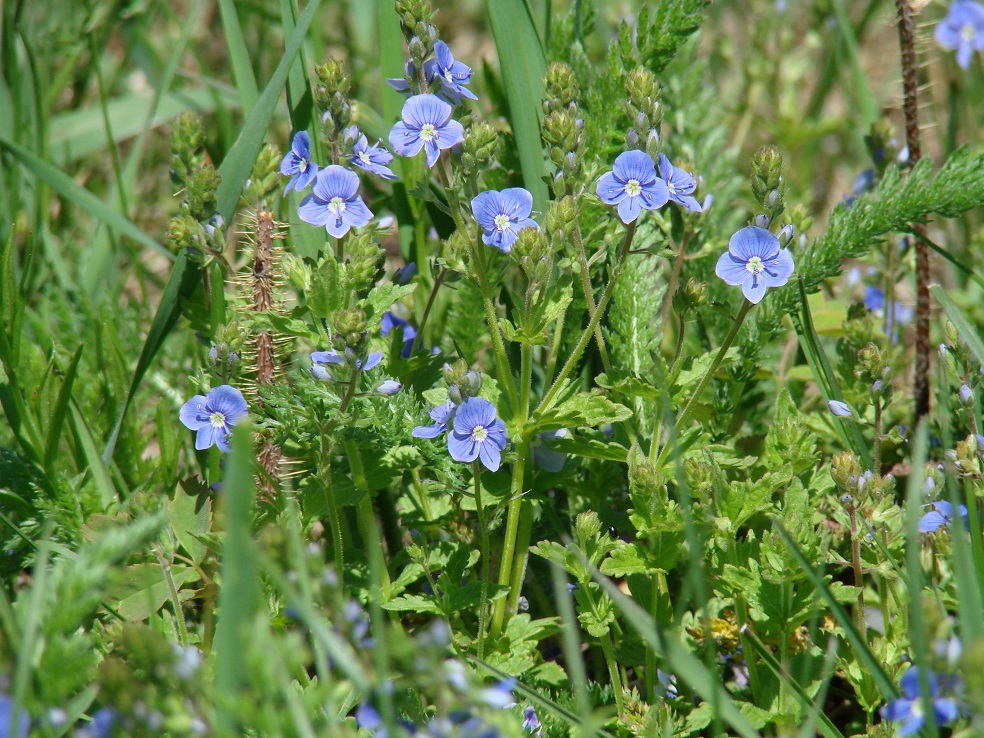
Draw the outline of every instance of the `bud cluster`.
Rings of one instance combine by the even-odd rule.
[[[491,168],[494,164],[498,143],[498,134],[494,126],[486,121],[479,121],[466,128],[463,142],[461,146],[460,169],[462,175],[466,180]]]
[[[346,251],[349,261],[345,274],[350,287],[357,292],[362,292],[375,283],[384,254],[382,247],[378,243],[371,231],[361,229],[350,234],[346,243]]]
[[[409,50],[410,60],[417,70],[422,69],[424,62],[433,52],[438,36],[434,22],[436,14],[428,0],[396,0],[395,8],[400,20],[402,31]]]
[[[342,132],[352,124],[352,110],[348,98],[351,87],[351,79],[343,62],[330,57],[324,63],[315,67],[317,82],[315,89],[315,100],[322,115],[322,121],[329,133],[329,138],[334,141],[339,139]]]
[[[544,118],[542,133],[551,160],[557,169],[554,179],[554,190],[557,195],[574,194],[577,185],[583,178],[583,165],[581,159],[584,143],[584,120],[579,115],[578,103],[579,89],[572,70],[566,63],[555,62],[548,68],[545,79],[545,97],[542,103]]]
[[[627,149],[641,149],[647,152],[655,161],[660,149],[660,128],[663,114],[659,86],[655,76],[651,71],[643,67],[638,67],[627,75],[625,89],[627,99],[623,104],[623,109],[631,124],[626,137]]]
[[[448,386],[449,399],[458,406],[470,397],[478,397],[483,384],[483,378],[481,373],[469,369],[464,359],[460,359],[454,364],[445,363],[442,369],[445,381]]]
[[[534,289],[548,281],[553,261],[553,251],[546,235],[541,229],[531,228],[524,228],[519,233],[518,239],[513,245],[510,255],[520,266],[529,281],[529,286]]]
[[[753,195],[762,207],[762,212],[756,219],[755,225],[766,228],[784,211],[784,200],[785,182],[782,175],[783,159],[781,151],[776,146],[768,145],[761,148],[754,154],[751,160],[751,170],[750,179]]]
[[[333,332],[332,341],[335,348],[340,351],[346,350],[360,356],[368,339],[368,322],[364,311],[356,307],[352,307],[336,312],[332,318],[332,328]]]
[[[864,384],[870,386],[872,393],[882,393],[886,398],[890,395],[892,388],[892,371],[888,358],[887,352],[883,351],[874,343],[870,343],[858,353],[858,362],[854,375]]]
[[[207,363],[212,372],[225,384],[229,383],[239,365],[242,348],[245,341],[245,336],[238,326],[233,324],[220,326],[217,331],[212,344],[207,354]]]
[[[177,118],[171,131],[171,179],[179,187],[184,198],[178,214],[168,224],[168,241],[175,250],[189,248],[198,251],[207,247],[214,251],[221,250],[224,240],[219,244],[216,240],[214,227],[207,233],[204,224],[216,215],[216,192],[222,177],[207,158],[203,149],[205,137],[202,121],[197,115],[187,112]]]
[[[679,287],[673,295],[672,306],[675,313],[682,318],[691,312],[695,312],[708,301],[708,286],[706,282],[697,280],[691,277],[686,284]]]

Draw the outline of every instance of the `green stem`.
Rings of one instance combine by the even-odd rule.
[[[518,603],[522,590],[528,558],[532,529],[533,510],[532,504],[524,499],[520,505],[520,513],[516,547],[512,570],[508,600],[508,612],[513,613],[518,612]]]
[[[589,312],[589,316],[593,316],[597,309],[590,281],[589,268],[579,227],[575,226],[572,237],[580,266],[580,273],[582,286]],[[612,372],[612,366],[600,324],[595,324],[595,337],[605,372]]]
[[[632,242],[636,228],[636,220],[626,226],[623,243],[618,253],[615,266],[612,271],[611,278],[604,291],[595,311],[577,344],[552,385],[540,403],[534,414],[550,407],[557,394],[561,389],[564,382],[573,370],[583,353],[608,305]]]
[[[442,268],[435,280],[429,295],[417,329],[417,336],[413,343],[411,353],[414,353],[420,349],[424,335],[424,329],[439,288],[449,272],[449,270]]]
[[[487,626],[488,596],[490,573],[490,549],[487,522],[482,501],[480,476],[481,472],[481,464],[477,460],[472,463],[476,509],[480,530],[481,560],[482,564],[481,579],[481,596],[479,614],[478,649],[478,659],[484,658],[484,645]]]
[[[609,673],[612,687],[615,697],[617,713],[620,717],[624,711],[622,683],[614,656],[614,647],[612,643],[610,634],[606,633],[601,639],[601,643]]]
[[[356,489],[363,492],[356,509],[359,528],[369,556],[370,568],[374,575],[378,576],[384,602],[389,600],[391,593],[391,583],[386,566],[381,534],[377,524],[360,450],[357,444],[352,439],[346,439],[345,446]]]
[[[727,352],[734,340],[745,318],[754,305],[746,299],[730,330],[720,348],[711,366],[702,379],[676,422],[677,438],[692,413],[704,389],[721,364]],[[669,449],[669,443],[662,448],[657,460],[658,465],[664,462]]]
[[[510,498],[507,513],[506,527],[497,583],[503,586],[510,585],[511,570],[516,544],[522,503],[523,485],[528,448],[528,443],[524,440],[519,447],[519,455],[513,467],[513,473]],[[506,598],[501,598],[496,601],[492,619],[491,632],[493,639],[499,635],[505,618],[506,604]]]
[[[188,637],[183,608],[174,581],[171,570],[170,564],[165,558],[159,545],[155,544],[153,548],[153,552],[162,570],[168,591],[178,628],[179,640],[181,646],[188,646]]]

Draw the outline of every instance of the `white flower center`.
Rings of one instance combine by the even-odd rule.
[[[371,160],[370,156],[365,151],[358,153],[358,158],[365,164],[370,164]]]
[[[426,142],[430,141],[437,137],[437,131],[435,125],[428,123],[422,126],[420,133],[420,138]]]
[[[501,232],[507,228],[510,222],[508,216],[504,214],[500,214],[495,216],[494,220],[494,224],[497,230]]]
[[[218,428],[224,428],[226,425],[226,419],[224,414],[217,411],[215,411],[210,414],[209,421],[213,427]]]
[[[304,173],[308,167],[308,163],[306,159],[301,159],[298,165],[299,172]]]
[[[672,194],[676,194],[677,192],[675,185],[671,182],[667,182],[667,186],[670,193]]]
[[[472,430],[471,434],[471,438],[473,441],[481,443],[487,440],[489,434],[487,428],[483,426],[477,426]]]
[[[642,189],[641,185],[639,181],[634,179],[630,179],[625,186],[625,193],[631,197],[635,197],[642,193]]]
[[[757,256],[752,256],[746,264],[746,270],[753,274],[758,274],[764,271],[764,264],[761,258]]]
[[[959,33],[962,40],[969,43],[974,41],[978,32],[971,23],[964,23],[961,27]]]
[[[334,215],[339,216],[346,211],[346,202],[339,196],[335,196],[328,202],[328,208]]]
[[[444,77],[446,81],[450,84],[454,84],[454,80],[451,72],[450,69],[446,69],[444,73]]]

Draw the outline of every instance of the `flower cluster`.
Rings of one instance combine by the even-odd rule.
[[[624,152],[617,157],[612,170],[601,177],[596,185],[596,194],[605,204],[617,206],[619,218],[626,224],[635,222],[642,210],[657,210],[671,200],[691,211],[699,213],[703,210],[693,194],[697,188],[697,182],[693,175],[681,169],[675,168],[663,152],[658,155],[658,170],[651,157],[643,151],[632,150]]]
[[[448,431],[448,452],[455,461],[469,463],[478,460],[490,471],[497,471],[501,464],[501,454],[508,442],[505,424],[497,415],[495,406],[486,399],[478,396],[482,381],[480,373],[468,371],[460,381],[449,384],[449,400],[429,411],[433,424],[428,426],[416,426],[411,434],[418,438],[436,438]],[[447,366],[444,371],[449,374],[454,370]]]

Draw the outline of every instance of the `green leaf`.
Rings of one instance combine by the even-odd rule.
[[[320,265],[316,269],[312,270],[310,286],[306,292],[307,304],[314,316],[318,318],[328,318],[345,305],[348,297],[348,289],[344,264],[336,260],[329,251]]]
[[[310,0],[285,45],[284,52],[274,73],[250,113],[239,135],[218,169],[222,179],[217,191],[217,209],[226,222],[230,222],[244,187],[261,148],[292,64],[301,47],[305,35],[321,0]]]
[[[575,428],[583,426],[595,427],[607,424],[612,424],[626,420],[633,415],[629,408],[613,402],[596,390],[589,393],[578,392],[542,413],[539,418],[534,419],[535,428],[539,432],[564,428]]]
[[[196,496],[189,495],[181,485],[176,490],[169,506],[170,524],[175,537],[191,558],[195,564],[201,564],[207,552],[207,546],[199,539],[211,530],[211,501],[207,494]]]
[[[534,210],[545,211],[548,193],[544,177],[548,175],[540,135],[540,121],[546,60],[534,20],[523,0],[486,0],[486,7],[497,48],[506,95],[509,102],[509,118],[516,140],[526,189],[534,196]]]
[[[617,442],[579,436],[570,437],[570,433],[567,438],[551,441],[552,448],[565,453],[583,457],[627,463],[628,449]]]
[[[414,284],[402,285],[397,285],[391,282],[385,282],[374,287],[363,301],[365,305],[367,317],[379,319],[398,301],[412,294],[416,288]]]
[[[158,563],[144,563],[127,567],[124,571],[125,578],[121,586],[122,592],[114,592],[116,603],[114,609],[127,620],[133,622],[144,621],[159,610],[169,598],[169,588],[162,569]],[[171,566],[170,571],[175,587],[179,589],[194,571],[190,568],[182,566]],[[179,592],[179,598],[188,599],[194,594],[191,590]]]

